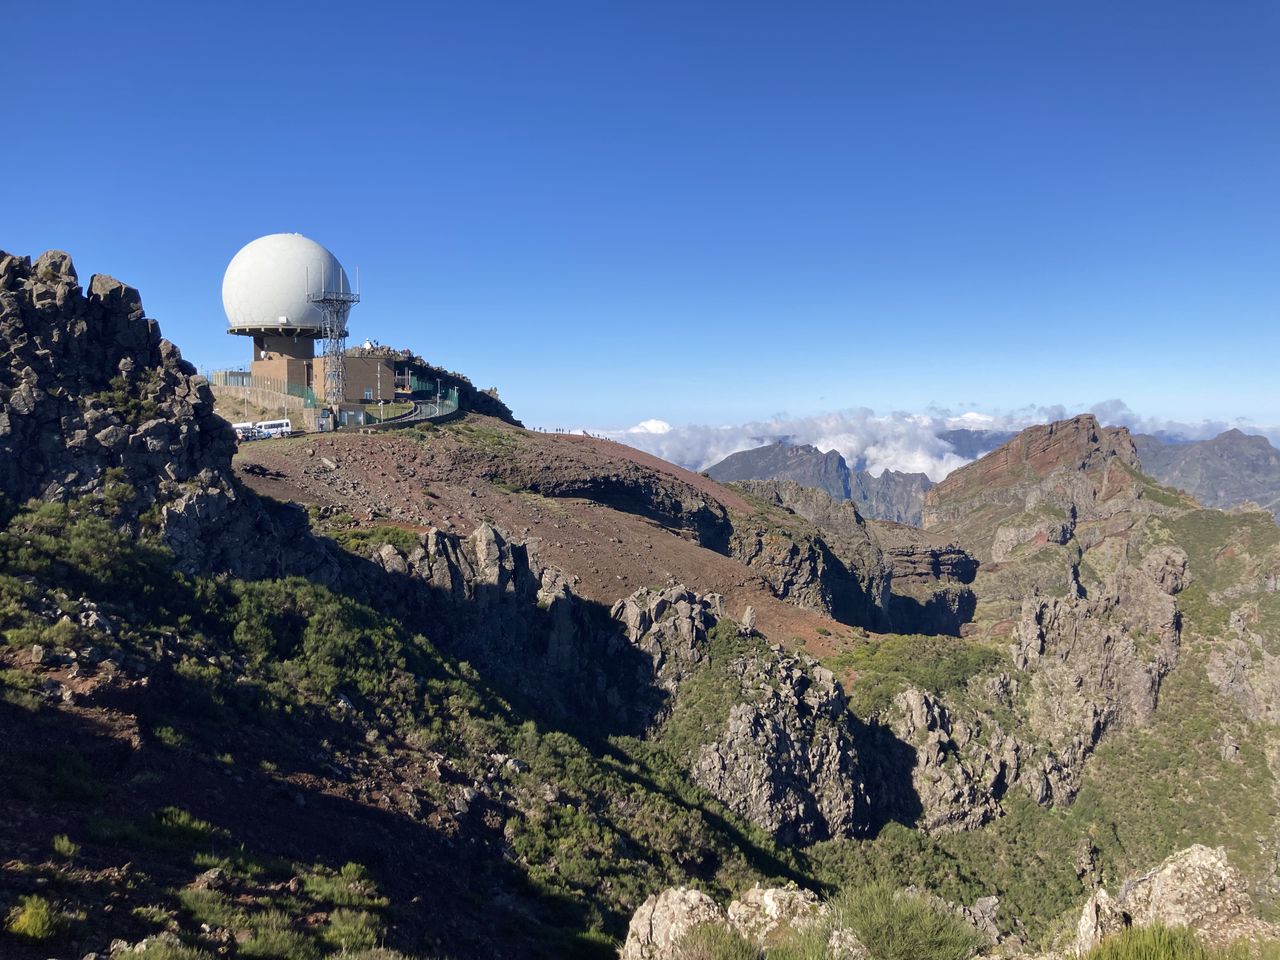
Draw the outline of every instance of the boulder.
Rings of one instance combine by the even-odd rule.
[[[1170,857],[1152,871],[1126,881],[1114,898],[1101,888],[1087,902],[1078,923],[1075,949],[1078,956],[1084,956],[1106,937],[1129,926],[1143,927],[1157,924],[1191,929],[1208,944],[1225,945],[1243,939],[1260,941],[1280,938],[1280,926],[1261,920],[1256,913],[1243,878],[1228,862],[1223,849],[1194,845]]]
[[[756,885],[731,902],[727,910],[727,920],[732,927],[753,943],[763,946],[772,942],[779,934],[811,924],[827,914],[827,908],[813,892],[793,886],[782,888],[763,888]]]
[[[650,896],[632,916],[620,960],[670,960],[680,939],[697,926],[726,922],[725,912],[711,897],[695,889],[678,887]]]

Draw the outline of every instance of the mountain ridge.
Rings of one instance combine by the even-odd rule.
[[[851,470],[841,454],[836,449],[823,453],[811,445],[780,442],[733,454],[703,472],[722,483],[755,480],[791,480],[802,486],[821,490],[835,500],[851,500],[867,517],[919,525],[920,501],[931,482],[925,474],[885,470],[876,477],[864,470]]]

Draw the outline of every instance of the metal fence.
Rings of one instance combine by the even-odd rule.
[[[317,406],[316,397],[312,389],[303,385],[289,383],[283,379],[254,375],[247,371],[221,370],[212,372],[209,376],[210,383],[215,386],[243,388],[261,390],[291,396],[302,400],[304,408],[313,408]]]
[[[412,409],[394,417],[389,417],[379,422],[384,425],[401,425],[444,418],[455,414],[459,407],[459,397],[457,388],[444,389],[438,400],[414,400]],[[365,414],[369,423],[378,424],[377,416]]]

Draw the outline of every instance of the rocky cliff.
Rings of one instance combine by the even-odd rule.
[[[793,481],[745,481],[739,488],[770,505],[791,512],[812,524],[818,534],[805,545],[803,533],[792,532],[791,539],[797,545],[786,553],[799,558],[810,552],[813,558],[804,565],[814,572],[812,586],[815,600],[842,622],[872,627],[885,627],[888,623],[891,576],[878,543],[856,508],[849,501],[836,501],[821,491],[807,488]],[[739,524],[734,543],[734,553],[755,568],[763,558],[765,545],[775,531],[751,530],[748,524]],[[795,576],[780,575],[778,579],[791,581],[787,588],[795,593]]]

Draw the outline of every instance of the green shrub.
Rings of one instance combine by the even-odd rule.
[[[387,905],[387,900],[379,895],[377,888],[364,867],[359,864],[348,862],[337,872],[319,867],[303,877],[305,891],[315,900],[341,907],[379,907]]]
[[[889,705],[896,694],[909,685],[940,693],[962,689],[971,677],[994,670],[1007,659],[1004,650],[975,641],[945,636],[885,635],[878,640],[862,643],[849,650],[823,660],[824,665],[837,672],[852,671],[855,677],[848,685],[850,708],[857,716],[866,717],[878,713]]]
[[[346,951],[374,948],[384,933],[382,925],[376,916],[369,912],[340,908],[331,913],[327,925],[321,930],[324,941],[341,950]]]
[[[673,955],[674,960],[759,960],[761,955],[759,950],[737,932],[721,924],[705,924],[693,928],[677,942]]]
[[[186,745],[186,738],[178,731],[172,727],[163,725],[153,728],[152,734],[156,741],[172,749],[177,749]]]
[[[65,834],[59,834],[54,836],[52,842],[52,846],[55,853],[64,858],[71,859],[77,856],[80,852],[80,845],[75,843]]]
[[[248,916],[244,909],[222,894],[212,890],[196,889],[183,889],[178,892],[177,898],[196,924],[207,924],[214,927],[241,929],[248,925]]]
[[[151,940],[141,953],[129,954],[130,960],[213,960],[210,954],[192,947],[158,940]]]
[[[252,918],[253,937],[239,946],[238,955],[256,960],[311,960],[318,955],[317,949],[307,936],[292,928],[288,915],[277,910]]]
[[[1250,943],[1240,942],[1225,948],[1212,948],[1201,942],[1193,932],[1184,928],[1168,928],[1158,925],[1149,927],[1130,928],[1108,938],[1086,955],[1085,960],[1273,960],[1280,955],[1280,943]]]
[[[974,955],[979,945],[977,933],[964,922],[926,900],[897,892],[886,884],[873,885],[844,891],[831,902],[833,924],[850,929],[866,947],[874,960],[966,960]]]
[[[18,905],[11,910],[6,921],[6,929],[15,936],[32,941],[45,941],[53,939],[60,935],[65,927],[65,920],[44,897],[33,895],[21,897]]]

